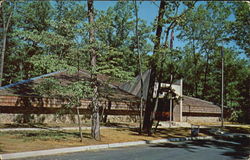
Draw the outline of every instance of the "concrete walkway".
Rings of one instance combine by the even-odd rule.
[[[60,154],[68,153],[85,151],[94,150],[105,149],[110,148],[123,147],[139,145],[147,144],[151,144],[169,142],[177,142],[191,140],[196,140],[213,139],[213,137],[212,136],[209,136],[205,137],[193,137],[175,138],[163,139],[147,141],[141,141],[129,142],[119,143],[107,144],[95,145],[76,147],[64,148],[45,150],[26,152],[12,153],[8,154],[4,154],[0,155],[0,160],[4,159],[14,159],[30,157],[43,156],[49,155]],[[0,131],[4,132],[5,131],[21,131],[42,130],[76,130],[79,128],[77,127],[63,127],[61,128],[8,128],[0,129]],[[217,130],[211,130],[211,133],[220,138],[241,138],[246,139],[244,138],[250,139],[250,134],[232,133],[217,132],[219,131]],[[91,129],[91,127],[83,127],[81,128],[86,130]],[[103,128],[120,128],[118,127],[100,127]]]
[[[49,128],[49,127],[47,128],[43,127],[45,128],[40,127],[42,128],[37,127],[39,128],[4,128],[0,129],[0,132],[11,131],[32,131],[47,130],[77,130],[80,128],[78,127],[59,127],[61,128],[57,127],[53,128]],[[92,128],[90,127],[80,127],[84,130],[89,130]],[[108,128],[116,128],[114,127],[101,127],[101,129]]]
[[[78,127],[51,127],[53,128],[47,127],[40,127],[35,128],[0,128],[0,132],[9,131],[29,131],[46,130],[77,130],[80,128]],[[169,127],[169,122],[161,122],[159,127],[157,128],[178,128],[182,127],[187,128],[191,128],[191,124],[186,122],[171,122],[171,127]],[[136,127],[120,126],[108,127],[103,126],[101,129],[110,128],[138,128]],[[198,127],[203,128],[220,127],[220,125],[209,126],[205,126],[201,125]],[[224,126],[234,127],[241,126],[243,125],[226,125]],[[83,130],[89,130],[92,128],[90,127],[82,127]]]
[[[31,128],[0,128],[0,132],[11,131],[32,131],[47,130],[79,130],[79,127],[35,127]],[[120,126],[115,126],[111,127],[113,126],[109,127],[103,126],[99,128],[104,129],[111,128],[109,129],[122,128],[139,128],[137,127]],[[91,127],[83,127],[85,126],[81,127],[82,130],[91,130]]]

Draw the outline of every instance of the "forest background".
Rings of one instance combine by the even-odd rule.
[[[250,53],[250,8],[249,3],[245,2],[173,2],[167,2],[162,23],[163,31],[160,38],[160,48],[157,54],[153,54],[156,37],[155,33],[157,25],[157,13],[160,6],[159,2],[137,2],[139,14],[138,25],[136,32],[136,12],[133,1],[101,2],[93,2],[97,6],[94,11],[94,25],[88,22],[87,1],[5,1],[1,4],[0,13],[1,59],[0,82],[2,86],[56,71],[82,69],[91,70],[90,55],[89,51],[94,47],[97,55],[96,71],[110,76],[119,81],[127,81],[140,74],[140,70],[145,71],[150,68],[150,62],[154,61],[162,73],[162,82],[168,82],[172,79],[176,80],[183,78],[184,86],[183,90],[185,95],[199,98],[221,105],[221,71],[222,51],[224,56],[225,96],[224,105],[232,110],[231,120],[242,122],[246,120],[246,109],[250,107],[250,65],[249,61]],[[95,43],[89,44],[89,31],[91,27],[95,27]],[[150,9],[145,12],[145,7],[157,9]],[[105,7],[101,6],[106,3]]]

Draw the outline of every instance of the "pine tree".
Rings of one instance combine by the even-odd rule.
[[[94,7],[93,0],[89,0],[87,1],[88,5],[88,17],[90,26],[89,33],[89,42],[92,47],[90,50],[91,58],[91,84],[93,89],[92,106],[92,119],[91,134],[94,139],[99,140],[101,139],[100,134],[100,118],[99,114],[98,97],[97,70],[96,62],[97,60],[97,55],[94,47],[95,41],[95,37],[94,18]]]

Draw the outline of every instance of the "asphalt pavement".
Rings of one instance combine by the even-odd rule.
[[[103,150],[96,151],[78,152],[74,153],[57,155],[40,157],[29,158],[25,158],[25,160],[236,160],[241,159],[246,160],[250,159],[250,145],[249,141],[234,142],[230,141],[216,140],[195,140],[197,141],[175,142],[170,142],[157,144],[143,145],[130,147],[118,148]]]

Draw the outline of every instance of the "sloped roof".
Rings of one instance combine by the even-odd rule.
[[[63,84],[67,84],[73,82],[75,82],[79,80],[90,81],[91,77],[91,75],[88,71],[82,70],[76,73],[72,74],[68,73],[65,69],[65,71],[60,71],[51,73],[36,77],[27,80],[19,81],[19,82],[8,85],[1,87],[0,88],[0,95],[6,95],[27,96],[41,96],[35,91],[35,86],[42,82],[45,78],[50,77],[56,78],[57,79]],[[140,99],[137,97],[127,92],[122,90],[117,86],[121,84],[121,83],[116,81],[112,81],[112,78],[108,76],[102,74],[98,74],[97,77],[99,85],[100,95],[101,97],[110,99],[115,100],[123,100],[136,101]]]
[[[120,85],[119,84],[119,88],[132,94],[138,97],[141,97],[141,76],[139,75],[137,76],[131,81],[126,82]],[[148,85],[149,85],[150,74],[151,70],[149,70],[145,71],[142,75],[143,83],[143,99],[146,100],[147,98]]]
[[[132,80],[127,82],[120,85],[119,84],[119,88],[132,94],[138,96],[136,97],[141,97],[141,77],[142,76],[138,75]],[[150,78],[151,70],[149,69],[150,70],[146,70],[143,74],[142,72],[143,86],[143,99],[146,100],[147,98],[148,89]],[[173,85],[180,85],[180,80],[178,80],[174,82]]]
[[[218,111],[220,111],[220,107],[219,106],[212,103],[213,102],[206,101],[201,99],[188,96],[183,95],[183,106],[190,106],[199,107],[214,108],[218,108]]]

